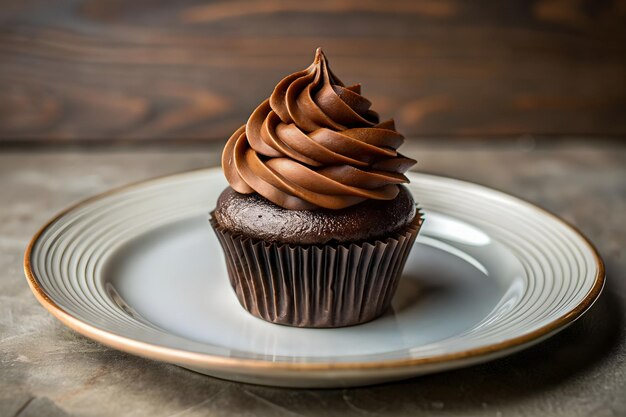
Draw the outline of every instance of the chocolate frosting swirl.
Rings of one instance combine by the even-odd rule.
[[[393,200],[399,193],[398,184],[409,182],[404,173],[417,162],[400,154],[395,150],[404,142],[404,137],[396,131],[393,119],[379,123],[378,114],[370,109],[371,102],[361,95],[359,84],[346,87],[330,70],[325,55],[318,47],[314,61],[308,68],[285,77],[275,88],[271,96],[257,107],[244,126],[240,127],[227,142],[222,155],[222,166],[229,183],[234,190],[243,194],[257,193],[283,208],[295,210],[340,209],[357,204],[367,199]]]

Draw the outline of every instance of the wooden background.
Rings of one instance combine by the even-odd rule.
[[[0,0],[0,144],[133,142],[176,141],[183,143],[226,139],[283,76],[309,65],[316,46],[323,46],[334,70],[345,82],[362,82],[365,94],[383,116],[395,116],[400,130],[411,137],[496,137],[528,134],[626,137],[626,1],[581,0],[501,1],[414,0],[406,1],[354,0],[318,0],[302,2],[293,0],[226,1],[150,0]]]

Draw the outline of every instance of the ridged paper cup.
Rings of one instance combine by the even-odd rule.
[[[224,251],[229,278],[240,304],[251,314],[269,322],[288,326],[325,328],[349,326],[371,321],[384,313],[390,304],[406,261],[423,221],[422,214],[418,211],[413,221],[403,229],[386,238],[352,243],[334,243],[319,245],[298,245],[265,241],[231,233],[219,225],[211,212],[210,223],[216,234]]]

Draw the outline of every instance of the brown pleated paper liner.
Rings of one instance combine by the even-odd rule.
[[[349,326],[373,320],[383,314],[390,304],[406,261],[423,221],[422,214],[418,211],[414,220],[402,230],[385,239],[352,243],[333,243],[322,245],[298,245],[268,242],[231,233],[218,225],[211,212],[210,222],[224,251],[227,269],[231,284],[241,305],[251,314],[269,322],[290,326],[324,328]]]

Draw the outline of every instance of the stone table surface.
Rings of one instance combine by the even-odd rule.
[[[161,175],[218,163],[217,148],[199,148],[63,150],[0,150],[0,416],[70,415],[87,416],[198,416],[226,415],[347,416],[433,415],[440,416],[603,416],[626,415],[626,214],[626,148],[621,144],[591,140],[536,144],[531,140],[470,144],[427,141],[408,147],[406,153],[420,160],[419,170],[470,180],[515,194],[553,211],[580,228],[596,244],[606,263],[607,285],[600,299],[582,319],[552,338],[528,350],[483,365],[381,385],[356,389],[300,390],[247,385],[210,378],[170,365],[135,357],[98,344],[64,327],[41,307],[30,292],[22,271],[22,256],[28,240],[46,220],[72,202],[121,184]]]

